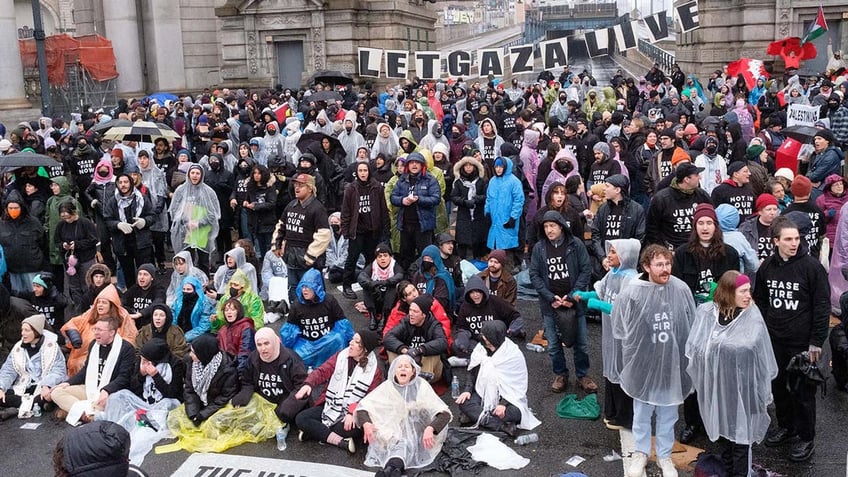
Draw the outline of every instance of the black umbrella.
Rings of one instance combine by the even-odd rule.
[[[342,101],[343,99],[339,93],[335,91],[325,90],[314,93],[309,96],[304,97],[304,100],[309,101],[319,101],[323,100],[329,104],[338,101]]]
[[[117,127],[130,127],[134,124],[132,121],[121,119],[112,119],[112,120],[100,123],[94,126],[93,131],[102,134],[106,131],[112,128]]]
[[[311,132],[302,134],[296,145],[297,147],[302,153],[311,152],[317,148],[321,148],[322,139],[326,138],[329,139],[331,146],[331,150],[338,148],[342,148],[342,146],[338,139],[321,132]]]
[[[314,84],[320,82],[329,83],[334,85],[339,84],[348,84],[353,83],[353,79],[349,74],[336,70],[323,70],[315,73],[310,77],[308,84]]]
[[[0,157],[0,168],[38,167],[50,167],[62,164],[48,156],[27,151],[28,152],[21,152]]]
[[[118,127],[113,127],[103,135],[104,139],[145,142],[150,142],[155,139],[161,137],[171,140],[181,137],[175,131],[165,124],[145,121],[135,121],[130,126]]]
[[[782,135],[795,139],[803,143],[811,143],[813,138],[821,129],[811,126],[801,125],[797,125],[782,129]]]

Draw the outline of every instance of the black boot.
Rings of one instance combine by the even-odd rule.
[[[358,298],[350,283],[346,283],[344,284],[343,285],[343,296],[348,299],[354,300]]]
[[[372,315],[369,322],[369,328],[372,332],[377,330],[379,326],[379,322],[377,318],[373,315]]]

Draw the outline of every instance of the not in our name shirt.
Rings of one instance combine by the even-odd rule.
[[[549,286],[550,290],[557,296],[562,296],[570,293],[572,287],[572,283],[567,263],[567,241],[563,239],[561,244],[557,247],[546,239],[546,250],[547,258],[545,266],[547,271]]]
[[[758,237],[756,254],[759,259],[764,259],[772,255],[774,247],[774,243],[771,236],[770,226],[766,226],[758,220],[756,222]]]

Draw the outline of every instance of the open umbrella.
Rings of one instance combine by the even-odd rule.
[[[94,126],[93,131],[102,134],[106,131],[112,128],[117,127],[130,127],[134,124],[132,121],[121,119],[113,119],[98,124]]]
[[[176,139],[181,136],[168,126],[164,124],[145,121],[135,121],[131,126],[119,127],[114,127],[110,129],[103,135],[104,139],[144,142],[151,142],[157,138]]]
[[[782,129],[781,133],[787,137],[795,139],[803,143],[810,143],[815,135],[820,129],[812,126],[802,125],[795,125],[797,126],[792,126]]]
[[[165,104],[165,101],[175,101],[179,99],[178,96],[171,93],[163,92],[159,92],[149,95],[143,99],[149,102],[150,101],[155,100],[158,104],[163,105]]]
[[[353,83],[353,79],[349,74],[336,70],[323,70],[315,73],[311,76],[308,83],[311,85],[320,82],[335,84],[346,84]]]
[[[309,152],[315,148],[320,148],[323,139],[325,138],[329,139],[331,145],[331,149],[342,148],[342,146],[338,139],[321,132],[311,132],[302,134],[296,145],[297,147],[302,153]]]
[[[324,90],[312,94],[303,98],[307,101],[326,101],[328,104],[337,101],[342,101],[342,97],[338,92],[329,90]]]
[[[27,167],[51,167],[59,164],[56,160],[48,156],[32,152],[26,151],[0,157],[0,168],[4,168],[10,170],[14,168]]]

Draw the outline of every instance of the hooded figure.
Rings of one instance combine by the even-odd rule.
[[[465,358],[470,355],[476,342],[481,342],[480,332],[489,321],[499,321],[504,323],[504,334],[509,329],[510,333],[520,331],[523,324],[520,313],[508,302],[504,299],[495,295],[491,295],[482,278],[475,274],[466,283],[464,300],[460,306],[454,328],[454,341],[451,348],[453,355]],[[478,303],[475,298],[479,299]]]
[[[51,179],[52,187],[54,194],[47,200],[46,207],[46,223],[48,243],[49,258],[50,264],[57,266],[63,266],[64,250],[61,250],[61,244],[56,244],[54,239],[56,235],[56,228],[61,220],[59,216],[59,205],[67,201],[72,202],[78,212],[82,210],[79,202],[71,195],[71,185],[65,176],[58,176]]]
[[[460,406],[460,410],[469,417],[477,421],[477,425],[484,428],[505,432],[511,435],[516,427],[526,430],[532,430],[542,423],[533,415],[527,401],[528,373],[524,356],[516,344],[506,337],[506,324],[498,320],[485,322],[480,330],[481,342],[476,345],[469,360],[468,371],[471,376],[466,385],[466,392],[471,394]],[[507,407],[502,418],[493,413],[498,404]]]
[[[306,365],[316,367],[321,365],[331,356],[345,347],[353,335],[353,329],[334,296],[326,293],[321,272],[312,268],[305,272],[296,289],[297,301],[292,304],[287,320],[280,332],[284,345],[294,350],[303,360]]]
[[[536,189],[538,180],[537,177],[540,161],[537,150],[541,134],[540,132],[533,129],[529,128],[524,130],[523,139],[519,156],[521,161],[524,165],[525,176],[532,190],[530,194],[528,207],[526,214],[526,221],[531,222],[535,216],[538,202],[535,198],[541,192]]]
[[[485,118],[480,122],[479,129],[479,133],[474,143],[477,148],[481,153],[483,163],[486,167],[488,178],[494,177],[493,170],[494,162],[500,153],[502,144],[506,141],[498,135],[497,127],[493,119]]]
[[[428,134],[423,137],[419,144],[419,149],[425,149],[433,151],[436,144],[443,144],[446,148],[450,146],[448,139],[445,137],[442,123],[434,119],[428,120]]]
[[[236,369],[231,359],[223,352],[219,350],[216,338],[210,334],[200,335],[192,347],[192,361],[188,367],[185,389],[185,414],[194,424],[198,426],[227,404],[238,390],[238,382]],[[169,426],[173,428],[170,424],[173,417],[169,416]]]
[[[230,281],[237,270],[242,270],[246,275],[250,282],[252,291],[258,294],[257,283],[257,273],[255,268],[251,263],[247,262],[245,252],[241,247],[235,247],[224,254],[224,263],[219,267],[214,276],[213,281],[215,289],[219,295],[223,295],[227,293],[227,288]],[[232,267],[227,262],[231,258],[234,263]]]
[[[567,148],[563,148],[557,153],[551,166],[550,172],[544,181],[541,192],[542,198],[542,205],[547,205],[545,198],[547,198],[549,190],[554,183],[565,184],[568,178],[575,176],[579,176],[579,166],[577,160],[572,152]]]
[[[129,433],[120,425],[110,421],[98,421],[69,429],[56,445],[57,450],[61,450],[62,462],[62,469],[68,476],[107,477],[129,475],[130,463],[129,457],[131,440]]]
[[[255,287],[245,272],[241,269],[237,269],[227,283],[225,291],[220,297],[217,304],[215,312],[216,317],[211,326],[212,332],[217,332],[226,322],[223,312],[224,305],[229,298],[237,298],[243,306],[245,315],[249,317],[253,320],[255,329],[263,328],[265,315],[263,303],[257,292],[254,291]]]
[[[4,203],[4,210],[0,222],[0,244],[5,255],[5,264],[10,275],[12,291],[25,292],[31,289],[32,279],[36,273],[40,271],[43,259],[44,231],[44,226],[38,219],[28,213],[28,208],[17,192],[12,192]]]
[[[293,118],[289,118],[291,119],[286,121],[284,146],[283,151],[285,155],[284,160],[296,165],[301,151],[297,147],[297,143],[302,135],[301,128],[300,130],[301,124],[300,120]],[[266,154],[269,163],[273,163],[273,159]]]
[[[503,172],[492,177],[487,189],[484,213],[491,217],[491,225],[488,236],[487,245],[490,249],[510,249],[518,247],[519,243],[518,236],[519,229],[518,225],[523,213],[524,194],[521,182],[513,173],[513,163],[511,159],[499,157],[494,162],[494,169],[502,168]]]
[[[481,257],[486,254],[485,246],[489,224],[483,211],[488,183],[483,165],[472,157],[464,157],[453,166],[454,183],[451,192],[451,202],[457,206],[456,225],[456,231],[455,235],[457,244],[460,248],[458,252],[461,257],[467,257],[469,250],[474,257]]]
[[[173,313],[173,324],[181,328],[185,334],[185,340],[191,344],[197,337],[210,331],[211,326],[209,318],[214,309],[214,305],[205,295],[202,283],[196,277],[189,275],[184,278],[176,292],[174,304],[172,305]],[[186,288],[191,288],[191,292],[186,292]]]
[[[730,204],[720,204],[715,210],[719,225],[722,231],[723,240],[725,244],[735,249],[740,258],[740,263],[739,270],[752,277],[759,266],[759,260],[756,252],[742,232],[737,230],[740,220],[740,215],[738,210]]]
[[[219,221],[221,217],[221,211],[219,202],[214,190],[203,182],[204,169],[198,165],[191,165],[189,169],[186,182],[179,186],[174,192],[169,210],[171,217],[171,242],[175,251],[180,251],[188,249],[196,249],[201,256],[199,265],[202,269],[208,266],[209,257],[215,249],[215,240],[219,231]],[[192,177],[199,172],[200,176],[199,180],[195,183]]]
[[[448,271],[445,267],[439,249],[436,245],[429,245],[423,249],[421,257],[418,261],[418,271],[411,280],[419,289],[419,293],[424,294],[429,294],[438,300],[446,310],[453,310],[456,296],[456,292],[453,279]]]
[[[161,303],[157,303],[151,306],[151,317],[155,311],[161,312],[164,316],[160,326],[155,325],[159,319],[151,322],[140,329],[136,338],[135,345],[137,349],[141,349],[146,343],[154,339],[159,339],[166,342],[171,353],[176,357],[180,359],[184,358],[188,353],[188,345],[185,339],[184,333],[179,326],[173,326],[173,315],[170,307]]]
[[[446,438],[446,432],[442,432],[452,418],[449,408],[420,375],[420,368],[410,356],[402,355],[393,361],[388,372],[388,378],[360,401],[356,413],[357,424],[362,427],[369,442],[365,465],[390,470],[386,475],[401,475],[404,469],[421,468],[431,463],[439,453]],[[434,443],[428,450],[423,443],[428,426],[433,430]]]
[[[399,140],[392,127],[387,123],[380,123],[377,128],[378,133],[370,152],[370,158],[375,159],[379,154],[383,154],[386,162],[390,163],[397,157],[399,150]]]
[[[356,129],[357,123],[357,115],[355,111],[346,111],[344,118],[342,132],[338,135],[338,139],[346,153],[346,164],[351,164],[356,161],[357,148],[367,145],[365,139]]]
[[[191,254],[187,251],[182,251],[175,254],[173,264],[174,271],[172,273],[169,285],[166,292],[166,305],[172,306],[176,297],[177,288],[181,285],[183,279],[188,276],[194,276],[205,286],[208,280],[208,276],[201,270],[194,266]],[[178,263],[178,258],[183,263]]]

